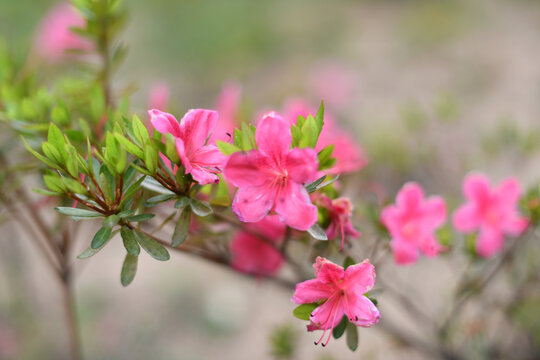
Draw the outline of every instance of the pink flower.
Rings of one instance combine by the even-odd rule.
[[[72,32],[69,28],[76,27],[84,27],[86,23],[85,19],[69,4],[66,3],[58,5],[51,9],[42,21],[38,28],[34,46],[36,53],[51,62],[58,62],[66,58],[65,50],[90,50],[94,47],[90,41]]]
[[[219,140],[228,142],[232,139],[237,122],[237,118],[236,118],[242,94],[242,87],[237,83],[231,82],[225,84],[223,86],[216,105],[216,109],[220,115],[220,120],[217,125],[215,130],[212,135],[211,140]]]
[[[310,316],[311,323],[308,327],[308,331],[319,330],[325,330],[316,344],[320,343],[329,329],[335,328],[346,314],[351,323],[357,326],[368,327],[377,324],[380,318],[380,313],[374,304],[364,294],[371,290],[375,283],[376,276],[374,267],[367,258],[361,263],[350,266],[345,270],[340,266],[322,257],[317,257],[314,267],[316,279],[308,280],[297,284],[292,300],[298,304],[312,303],[325,301],[313,311]],[[331,332],[323,346],[326,346],[330,339]]]
[[[367,157],[362,148],[358,146],[349,133],[341,129],[333,117],[326,112],[325,117],[325,123],[322,130],[316,147],[316,151],[320,151],[327,146],[334,144],[333,158],[336,158],[336,164],[331,168],[326,170],[327,173],[336,175],[339,174],[355,172],[360,170],[367,165],[368,161]],[[285,106],[285,118],[292,124],[296,124],[298,116],[301,115],[305,117],[310,114],[314,116],[318,110],[311,107],[305,102],[299,99],[292,99],[287,102]]]
[[[151,85],[149,96],[149,107],[155,109],[168,109],[170,100],[170,88],[166,82],[157,82]]]
[[[224,173],[227,179],[235,186],[239,188],[233,201],[232,208],[242,222],[257,222],[270,212],[275,210],[281,221],[298,230],[308,230],[317,220],[317,208],[312,204],[308,194],[303,185],[312,182],[315,178],[318,165],[317,154],[313,149],[307,148],[301,149],[297,148],[291,149],[292,138],[289,124],[276,113],[272,112],[265,115],[259,123],[255,135],[258,150],[252,150],[248,153],[238,152],[231,155],[225,167]]]
[[[330,224],[327,229],[326,232],[328,239],[334,239],[341,235],[341,243],[340,250],[343,249],[345,234],[355,238],[359,237],[361,233],[354,228],[350,220],[352,215],[353,205],[349,198],[342,197],[333,200],[324,194],[322,194],[316,197],[318,205],[326,209],[328,212],[330,220]]]
[[[527,227],[528,221],[519,214],[517,207],[521,192],[519,184],[515,178],[508,178],[500,183],[497,187],[492,188],[489,181],[484,175],[474,173],[467,176],[463,183],[463,192],[467,202],[457,209],[453,216],[454,227],[461,232],[471,232],[479,229],[479,235],[476,244],[476,250],[482,257],[490,257],[502,250],[504,243],[503,234],[518,235]]]
[[[202,185],[219,182],[219,177],[215,174],[220,173],[226,158],[215,145],[205,145],[208,138],[211,132],[215,127],[218,119],[218,114],[214,111],[202,109],[189,110],[179,123],[173,115],[152,108],[149,113],[153,127],[158,131],[162,133],[170,133],[175,137],[177,150],[186,174],[191,174],[194,180]]]
[[[271,241],[277,245],[282,241],[285,233],[285,225],[279,221],[278,216],[269,216],[264,218],[259,222],[246,225],[246,231],[239,231],[233,238],[230,244],[231,256],[231,266],[240,271],[251,274],[266,276],[275,274],[281,267],[283,263],[283,258],[281,254],[275,247],[268,243],[257,234],[263,235],[267,241]]]
[[[391,246],[393,250],[395,262],[402,265],[413,263],[417,261],[419,251],[429,257],[437,256],[442,248],[438,243],[434,235],[434,231],[443,224],[446,218],[446,210],[444,201],[440,196],[435,196],[425,199],[421,187],[415,183],[406,183],[399,192],[396,198],[396,204],[385,207],[381,214],[380,220],[388,229],[392,238],[391,242]]]

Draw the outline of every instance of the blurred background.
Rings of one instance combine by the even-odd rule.
[[[455,197],[449,204],[458,204],[462,176],[471,169],[481,170],[497,179],[514,174],[526,185],[538,180],[538,140],[540,132],[540,2],[532,0],[418,0],[354,1],[284,0],[266,1],[238,0],[218,1],[170,0],[124,1],[130,17],[122,39],[129,47],[128,59],[114,80],[116,89],[133,88],[132,108],[144,117],[151,87],[159,82],[170,86],[171,106],[179,117],[187,108],[214,107],[224,84],[234,82],[242,88],[242,114],[256,114],[269,109],[281,111],[290,99],[302,99],[315,106],[324,98],[327,111],[335,116],[365,149],[371,163],[354,177],[360,180],[375,179],[392,196],[405,181],[420,181],[428,193]],[[359,351],[351,354],[341,341],[332,341],[326,349],[312,346],[315,335],[306,333],[303,323],[292,318],[291,293],[273,285],[244,278],[201,261],[176,254],[167,263],[158,263],[146,256],[139,263],[140,274],[129,288],[122,288],[118,280],[120,242],[113,243],[91,260],[77,260],[76,295],[85,359],[273,359],[287,343],[283,337],[297,345],[295,359],[390,359],[423,358],[386,337],[376,329],[361,329]],[[0,359],[58,359],[64,357],[65,328],[55,280],[28,241],[20,237],[20,230],[8,223],[2,225],[0,243]],[[23,57],[31,46],[39,20],[55,2],[44,0],[0,1],[0,35]],[[399,268],[391,264],[385,270],[412,292],[422,292],[425,308],[436,314],[454,273],[446,264],[434,264],[425,259],[413,267]],[[379,297],[382,314],[403,315],[384,301],[384,294]],[[94,233],[90,227],[76,247],[84,250]],[[349,181],[350,195],[362,196]],[[421,291],[427,282],[432,285],[430,292]]]

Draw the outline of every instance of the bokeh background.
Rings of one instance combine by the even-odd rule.
[[[243,90],[243,114],[255,114],[268,109],[282,110],[287,99],[302,98],[314,105],[324,98],[327,110],[336,116],[366,150],[371,162],[354,179],[376,179],[392,195],[404,181],[419,180],[429,193],[459,196],[461,179],[467,170],[480,169],[497,179],[513,173],[526,185],[538,179],[538,140],[540,132],[540,2],[532,0],[410,0],[362,1],[282,0],[268,1],[234,0],[223,1],[167,0],[142,1],[124,0],[130,18],[122,39],[129,47],[128,59],[115,78],[115,89],[134,88],[132,107],[143,116],[151,86],[164,81],[171,87],[171,104],[179,116],[188,108],[214,107],[223,84],[236,81]],[[147,257],[140,258],[138,278],[126,290],[118,282],[120,242],[114,242],[91,260],[77,260],[76,298],[86,359],[272,359],[272,333],[285,327],[297,341],[296,359],[389,359],[422,358],[419,354],[387,338],[375,328],[360,330],[360,350],[351,354],[341,341],[333,341],[324,351],[312,344],[315,335],[304,332],[304,324],[292,317],[291,293],[273,285],[248,279],[196,259],[174,254],[170,262],[158,263]],[[0,359],[57,359],[65,357],[65,331],[57,284],[29,242],[13,224],[4,223],[0,235]],[[455,269],[423,260],[413,267],[399,268],[390,264],[385,271],[411,293],[419,294],[416,300],[430,312],[437,312],[447,284],[455,280]],[[0,35],[23,56],[29,50],[40,18],[56,2],[45,0],[0,0]],[[381,313],[404,317],[380,295]],[[92,238],[94,228],[88,227],[76,246],[82,250]],[[350,194],[356,195],[352,179]]]

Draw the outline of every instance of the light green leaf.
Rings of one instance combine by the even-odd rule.
[[[129,285],[133,280],[136,274],[138,262],[138,257],[127,253],[122,267],[121,274],[121,284],[125,287]]]
[[[88,210],[70,207],[55,207],[54,209],[60,213],[70,216],[74,216],[82,218],[93,218],[102,217],[103,215],[95,211]]]
[[[309,303],[307,304],[302,304],[296,307],[293,311],[293,315],[297,318],[303,320],[310,320],[310,316],[314,309],[320,306],[316,303]]]
[[[324,241],[328,240],[327,236],[323,229],[317,224],[314,224],[309,230],[308,228],[308,233],[314,238],[318,240]]]
[[[219,149],[223,154],[228,156],[234,153],[242,150],[241,148],[233,144],[225,142],[219,140],[215,142],[217,143],[216,144]]]

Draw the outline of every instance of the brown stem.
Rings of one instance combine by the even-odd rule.
[[[70,279],[70,271],[66,267],[61,282],[63,304],[66,320],[66,325],[68,332],[68,336],[70,352],[70,358],[73,360],[77,360],[81,359],[81,352],[79,332],[76,315],[73,292],[72,285]]]

